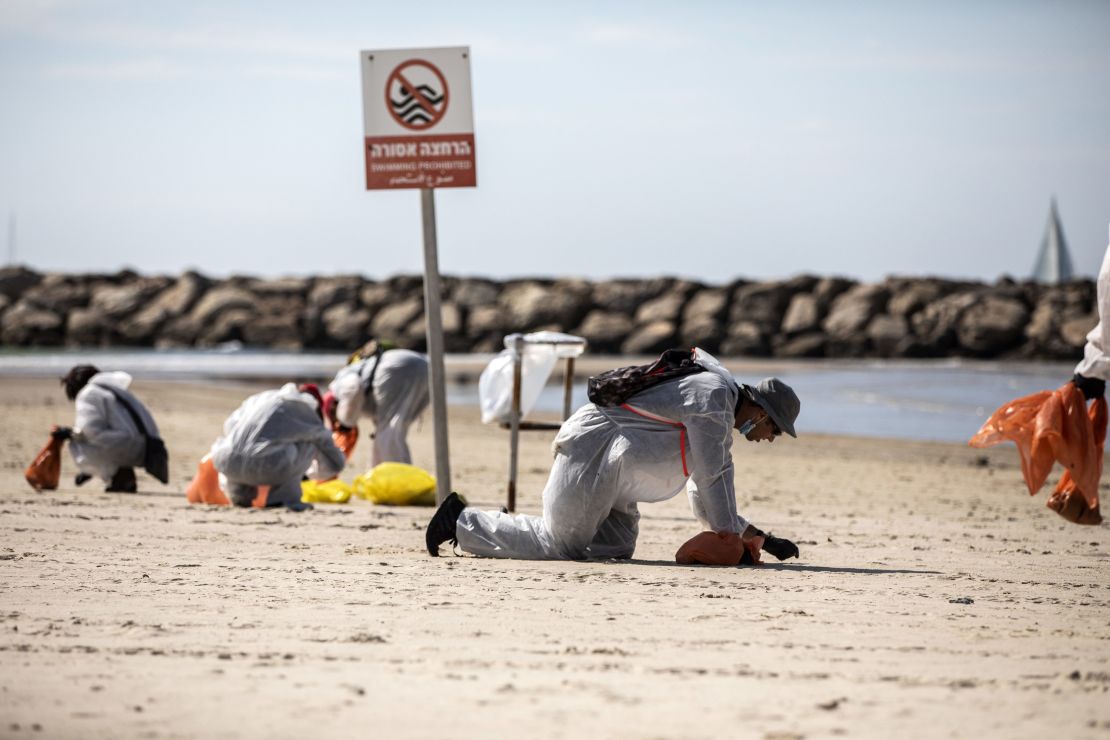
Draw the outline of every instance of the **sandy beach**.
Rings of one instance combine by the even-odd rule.
[[[642,508],[641,536],[632,562],[522,562],[426,556],[422,540],[430,509],[376,507],[363,501],[303,513],[188,506],[182,492],[227,414],[259,386],[139,382],[133,387],[156,415],[171,453],[171,485],[141,475],[138,495],[106,494],[97,481],[77,489],[67,451],[61,490],[35,494],[22,478],[51,423],[72,423],[73,412],[55,380],[6,378],[0,384],[4,429],[0,436],[0,736],[18,738],[534,737],[538,738],[1109,737],[1110,725],[1110,525],[1082,527],[1066,523],[1025,491],[1012,446],[982,451],[959,445],[805,435],[804,404],[797,440],[735,445],[740,510],[755,524],[798,542],[802,559],[745,569],[676,566],[673,552],[698,529],[684,497]],[[508,461],[508,433],[479,423],[476,408],[451,408],[452,486],[482,507],[503,504]],[[537,514],[550,460],[550,431],[523,435],[519,510]],[[417,465],[434,468],[431,417],[411,435]],[[364,444],[346,478],[366,468]]]

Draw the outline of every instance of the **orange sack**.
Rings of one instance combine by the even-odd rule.
[[[64,440],[52,437],[25,471],[25,477],[28,483],[37,491],[57,489],[60,480],[62,451]]]
[[[691,564],[724,565],[734,566],[740,564],[746,548],[754,564],[760,564],[759,556],[762,539],[758,538],[745,543],[739,534],[731,533],[718,533],[710,531],[703,531],[683,544],[675,554],[676,563],[687,565]]]
[[[345,458],[348,462],[353,454],[359,436],[359,431],[357,426],[348,428],[345,431],[337,425],[333,430],[332,434],[333,440],[343,454]]]
[[[230,505],[230,501],[219,485],[219,477],[209,455],[205,455],[198,465],[197,473],[186,489],[186,496],[189,504]],[[265,508],[269,486],[259,486],[258,494],[252,502],[252,507],[259,508]]]
[[[1043,391],[1013,400],[996,411],[969,442],[972,447],[988,447],[1004,441],[1012,441],[1017,445],[1024,478],[1031,496],[1040,491],[1056,461],[1065,467],[1065,472],[1046,505],[1069,521],[1081,524],[1099,524],[1102,520],[1099,510],[1098,485],[1101,477],[1108,416],[1106,400],[1101,397],[1095,399],[1088,410],[1084,397],[1076,386],[1070,382],[1055,391]]]

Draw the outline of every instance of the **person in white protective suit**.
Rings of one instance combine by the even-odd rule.
[[[1105,381],[1110,378],[1110,244],[1108,244],[1097,280],[1097,308],[1100,322],[1087,335],[1083,358],[1076,366],[1072,381],[1089,401],[1105,394]]]
[[[70,441],[71,454],[80,472],[75,479],[76,486],[82,485],[93,477],[99,477],[108,483],[106,490],[110,492],[137,492],[137,484],[134,468],[143,465],[147,439],[124,404],[128,405],[144,426],[147,434],[158,438],[158,427],[149,411],[128,389],[133,379],[125,372],[102,372],[93,365],[79,365],[72,368],[61,380],[67,397],[76,403],[76,417],[73,427],[58,426],[51,431],[54,437]]]
[[[314,386],[300,386],[289,383],[276,390],[263,391],[249,397],[226,420],[222,436],[216,440],[211,449],[212,463],[220,475],[221,486],[234,506],[249,507],[256,496],[258,486],[270,486],[266,506],[282,506],[295,511],[311,509],[312,505],[302,503],[301,481],[306,476],[324,480],[334,477],[344,468],[345,459],[323,422],[320,397]]]
[[[370,417],[374,425],[370,463],[372,467],[383,462],[396,462],[411,464],[412,459],[407,440],[409,427],[429,405],[428,360],[426,355],[405,349],[393,348],[356,359],[338,372],[333,380],[325,397],[325,412],[332,426],[343,433],[356,427],[361,416]]]
[[[675,378],[636,393],[622,406],[604,407],[588,402],[564,422],[553,444],[555,460],[543,494],[543,517],[483,511],[470,507],[454,492],[443,502],[425,531],[429,554],[438,555],[438,546],[451,539],[463,551],[479,556],[527,559],[631,558],[638,534],[639,504],[667,500],[686,488],[694,515],[708,531],[738,534],[747,541],[764,535],[736,512],[731,431],[737,429],[751,442],[772,441],[783,432],[793,435],[800,404],[791,388],[773,377],[754,387],[742,386],[712,357],[698,349],[694,359],[706,371]],[[796,546],[788,541],[773,537],[777,547],[762,546],[780,558],[798,555]]]

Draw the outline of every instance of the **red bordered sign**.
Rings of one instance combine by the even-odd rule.
[[[470,91],[469,50],[461,48],[373,51],[362,52],[366,175],[368,189],[471,187],[476,185],[475,149]]]

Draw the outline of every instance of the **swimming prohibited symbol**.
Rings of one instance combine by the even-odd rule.
[[[432,128],[442,119],[447,110],[449,99],[448,85],[444,76],[437,67],[422,59],[410,59],[398,65],[388,77],[385,88],[386,105],[393,119],[402,126],[411,130],[422,131]]]

